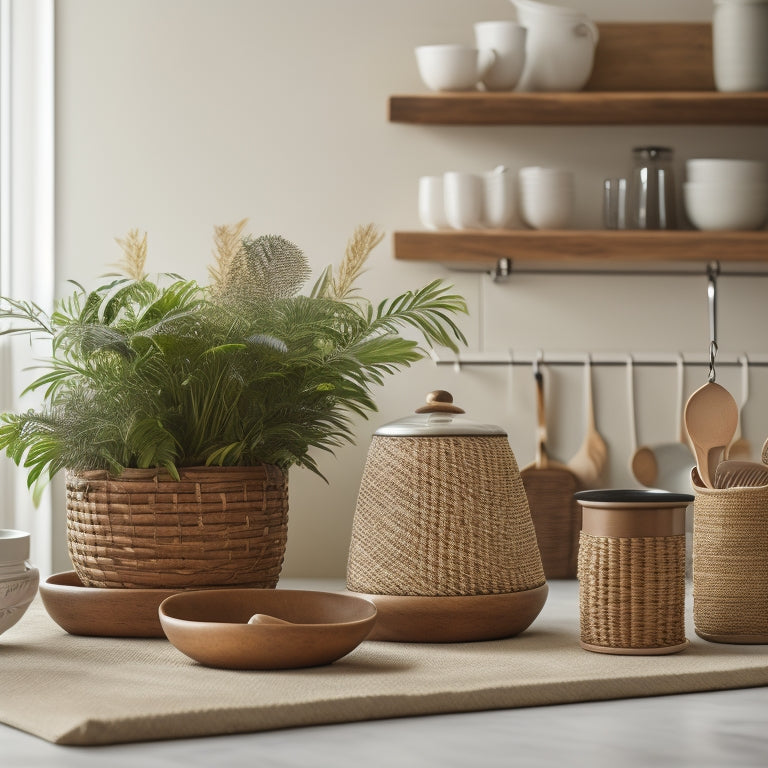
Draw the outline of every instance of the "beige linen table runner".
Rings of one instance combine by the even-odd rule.
[[[768,685],[768,646],[734,646],[711,644],[693,637],[686,652],[670,656],[613,656],[584,652],[578,643],[578,610],[545,613],[521,636],[500,641],[445,645],[401,644],[366,641],[352,653],[330,666],[304,670],[261,672],[238,672],[205,668],[187,658],[164,639],[144,640],[79,637],[66,634],[48,616],[38,598],[21,621],[0,637],[0,721],[58,744],[89,745],[259,731],[295,726],[418,715],[519,707]]]

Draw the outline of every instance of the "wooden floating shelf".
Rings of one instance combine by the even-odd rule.
[[[393,95],[389,101],[389,121],[417,124],[470,125],[627,125],[668,124],[717,125],[768,125],[768,92],[722,93],[715,90],[712,51],[712,25],[708,23],[597,23],[600,35],[591,76],[583,91],[571,93],[464,92]]]
[[[418,231],[394,233],[394,253],[396,259],[492,267],[500,260],[581,263],[588,262],[613,263],[646,262],[768,262],[768,231],[712,231],[572,230],[483,230],[479,231]]]
[[[534,93],[496,92],[432,93],[421,95],[394,95],[389,98],[389,121],[402,123],[452,125],[647,125],[651,124],[734,125],[768,125],[768,92],[741,93],[648,91],[644,92],[602,92],[584,91],[576,93]]]

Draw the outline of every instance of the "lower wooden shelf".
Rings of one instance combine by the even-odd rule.
[[[406,231],[394,233],[394,255],[399,260],[425,261],[481,267],[494,265],[501,259],[544,262],[678,262],[768,262],[768,231],[660,231],[626,230],[521,230],[437,231]]]

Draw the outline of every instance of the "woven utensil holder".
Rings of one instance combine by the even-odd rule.
[[[533,589],[546,583],[527,500],[514,455],[505,435],[482,436],[396,437],[374,435],[364,470],[354,519],[347,574],[347,586],[351,591],[381,595],[458,596],[500,594]]]
[[[735,643],[768,643],[768,486],[713,489],[703,487],[694,469],[693,483],[695,495],[693,533],[693,607],[695,631],[701,637],[712,642]]]
[[[117,478],[105,471],[67,472],[66,485],[68,550],[77,574],[85,586],[117,588],[188,588],[222,586],[274,587],[279,579],[287,537],[288,491],[286,473],[271,464],[251,467],[201,467],[180,469],[180,481],[173,480],[165,470],[128,469]]]
[[[578,562],[578,576],[580,584],[580,627],[582,648],[597,652],[630,655],[649,655],[674,653],[687,647],[684,622],[685,590],[685,502],[674,506],[645,508],[617,505],[618,509],[584,507]]]

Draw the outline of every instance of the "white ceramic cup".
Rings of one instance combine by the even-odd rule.
[[[483,178],[477,174],[462,172],[445,172],[444,177],[444,203],[446,220],[451,228],[458,229],[473,229],[482,228],[484,201]]]
[[[462,91],[474,89],[496,59],[495,52],[460,44],[422,45],[415,49],[419,73],[426,86],[434,91]]]
[[[713,19],[713,66],[715,83],[718,91],[759,91],[768,90],[768,0],[715,0]]]
[[[509,228],[517,225],[516,216],[514,174],[504,167],[500,166],[494,170],[484,173],[483,178],[484,193],[483,198],[483,223],[490,228]]]
[[[564,229],[570,225],[573,207],[573,172],[563,169],[539,167],[526,167],[519,171],[519,191],[521,216],[526,225],[535,229]]]
[[[525,62],[526,28],[514,21],[485,21],[474,24],[475,40],[479,50],[494,50],[496,55],[495,60],[481,80],[488,91],[513,90],[520,78]]]
[[[419,218],[424,227],[431,230],[438,230],[448,228],[448,223],[445,215],[444,198],[444,181],[442,176],[424,176],[419,178],[418,197]]]

